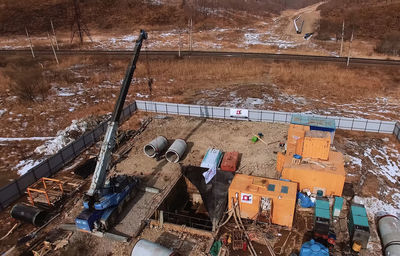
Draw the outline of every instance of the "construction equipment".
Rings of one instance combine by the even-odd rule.
[[[348,228],[351,242],[351,246],[354,251],[359,252],[362,248],[366,248],[369,240],[370,235],[370,231],[367,213],[365,208],[362,204],[351,203],[350,210],[348,220]]]
[[[320,237],[326,240],[328,239],[328,234],[329,234],[331,218],[330,214],[330,210],[329,201],[327,198],[323,197],[318,197],[316,201],[315,207],[314,218],[314,236],[316,237]]]
[[[119,120],[122,112],[124,103],[130,86],[139,56],[143,41],[147,39],[147,33],[141,29],[140,34],[135,46],[133,59],[127,69],[117,101],[106,131],[99,155],[95,170],[90,187],[83,200],[84,210],[78,216],[75,221],[77,230],[88,232],[103,232],[109,229],[114,223],[126,204],[135,193],[139,183],[139,179],[135,177],[124,175],[116,175],[107,179],[107,172],[110,166],[112,154],[116,141]]]

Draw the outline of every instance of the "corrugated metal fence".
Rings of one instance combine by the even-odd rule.
[[[84,134],[76,140],[63,148],[56,154],[50,157],[31,169],[25,174],[20,177],[13,182],[5,186],[0,189],[0,210],[2,210],[20,197],[25,193],[26,188],[42,177],[48,177],[59,171],[62,168],[99,140],[105,132],[107,128],[107,121],[104,121],[93,130]],[[136,110],[136,106],[135,102],[124,108],[124,109],[121,115],[120,122],[127,120]]]
[[[196,117],[217,118],[237,120],[241,120],[244,118],[232,117],[230,114],[231,108],[223,107],[218,107],[198,105],[193,105],[145,101],[136,101],[137,107],[138,110],[152,112],[167,114],[173,114]],[[311,115],[319,117],[335,119],[337,129],[371,132],[386,133],[392,134],[397,126],[395,122],[387,121],[349,118],[332,116]],[[289,123],[291,120],[291,116],[295,113],[248,109],[248,116],[245,120],[264,122],[285,123]]]

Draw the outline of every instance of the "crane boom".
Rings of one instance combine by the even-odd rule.
[[[143,40],[147,40],[147,33],[141,29],[139,37],[136,42],[134,50],[134,56],[127,69],[122,85],[119,96],[110,120],[108,124],[107,130],[103,141],[93,177],[92,180],[91,185],[87,193],[87,196],[92,197],[96,195],[102,196],[107,174],[107,170],[109,167],[111,161],[112,151],[114,148],[116,141],[116,136],[118,128],[118,124],[123,108],[126,97],[130,86],[139,56],[142,45]]]

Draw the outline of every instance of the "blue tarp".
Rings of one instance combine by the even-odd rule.
[[[297,199],[301,200],[300,201],[300,206],[304,208],[309,208],[314,207],[314,204],[309,197],[300,192],[297,192]]]

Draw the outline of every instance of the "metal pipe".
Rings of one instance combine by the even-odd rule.
[[[165,155],[165,156],[167,160],[168,161],[172,163],[177,163],[182,157],[186,150],[187,146],[186,142],[185,141],[181,139],[178,139],[174,141],[174,142],[167,151]]]
[[[158,137],[151,141],[151,142],[144,146],[144,153],[149,157],[154,157],[161,153],[167,146],[168,144],[168,142],[166,138],[162,136],[158,136]]]
[[[173,251],[158,244],[144,239],[140,239],[135,245],[131,253],[131,256],[156,256],[154,255],[161,256],[169,256],[174,254],[174,252]]]
[[[11,210],[10,215],[14,218],[25,222],[30,223],[36,226],[41,226],[44,224],[46,216],[47,216],[47,212],[38,208],[34,206],[23,204],[15,204]]]
[[[386,215],[382,217],[381,217],[378,222],[379,231],[384,250],[385,254],[385,256],[400,256],[400,221],[397,217],[390,215]]]

